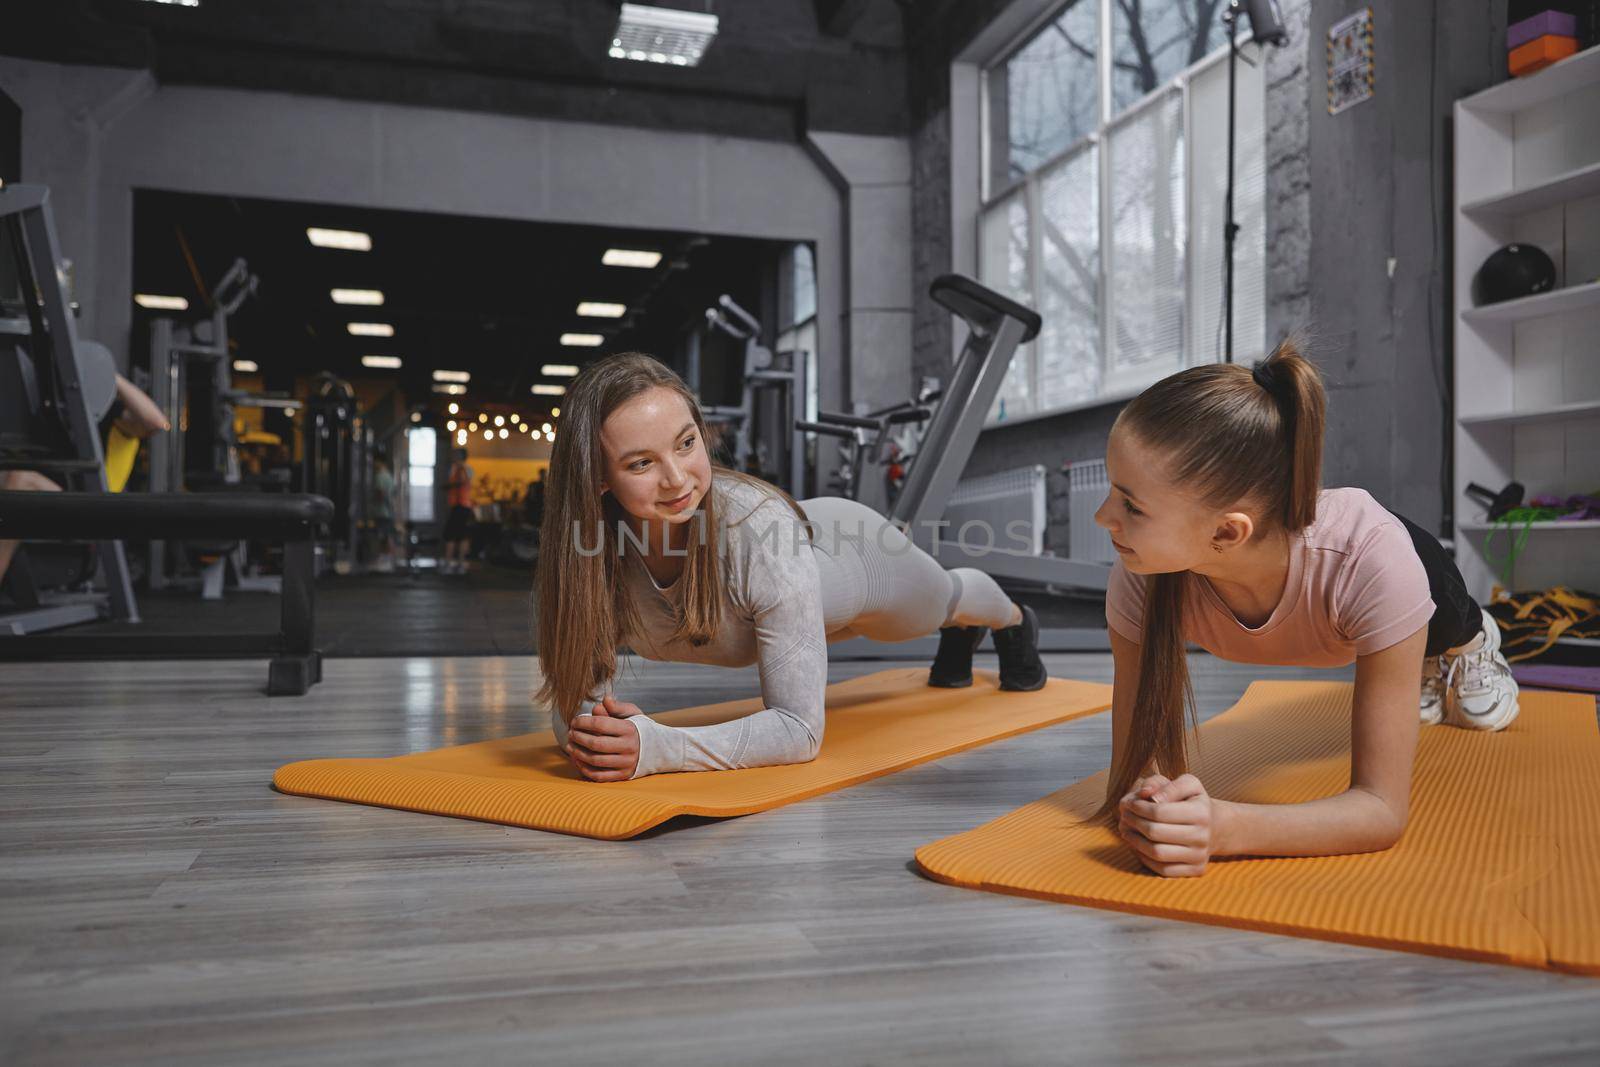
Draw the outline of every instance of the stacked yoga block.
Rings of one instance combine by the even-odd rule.
[[[1507,30],[1507,43],[1510,74],[1515,77],[1531,74],[1576,53],[1579,49],[1579,12],[1548,7],[1541,4],[1522,5],[1512,4],[1511,9],[1513,19]],[[1526,7],[1545,7],[1532,13],[1526,11]],[[1519,6],[1526,17],[1517,18]]]

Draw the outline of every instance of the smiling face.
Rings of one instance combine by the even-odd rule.
[[[604,421],[600,433],[605,475],[600,489],[612,492],[619,505],[636,519],[677,524],[689,522],[712,482],[710,459],[694,416],[682,396],[668,388],[654,386],[619,406]]]
[[[1094,521],[1108,531],[1124,566],[1132,573],[1154,574],[1211,568],[1218,559],[1214,545],[1227,550],[1249,541],[1255,525],[1246,513],[1209,507],[1169,482],[1164,473],[1169,465],[1161,454],[1149,448],[1123,426],[1114,427],[1107,446],[1106,467],[1112,486]]]

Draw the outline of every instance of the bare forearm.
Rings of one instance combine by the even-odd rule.
[[[1299,804],[1270,805],[1215,801],[1217,842],[1212,855],[1301,856],[1349,854],[1385,850],[1396,842],[1404,828],[1404,816],[1395,812],[1379,795],[1360,789],[1351,789],[1339,795]]]
[[[129,435],[143,439],[157,432],[169,430],[170,426],[167,420],[153,400],[120,374],[116,376],[116,394],[124,409],[123,414],[114,421],[117,426]]]

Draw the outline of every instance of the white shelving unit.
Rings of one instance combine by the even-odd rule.
[[[1600,52],[1600,47],[1586,50],[1535,75],[1507,82],[1455,103],[1455,501],[1457,562],[1474,596],[1486,601],[1500,576],[1513,539],[1487,521],[1483,507],[1464,493],[1469,482],[1497,489],[1513,479],[1524,484],[1530,497],[1600,490]],[[1507,583],[1513,589],[1537,589],[1560,584],[1600,590],[1600,521],[1534,523]],[[1557,264],[1557,288],[1547,293],[1479,308],[1472,306],[1472,277],[1493,250],[1519,241],[1543,248]]]

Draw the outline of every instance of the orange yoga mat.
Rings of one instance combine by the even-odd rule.
[[[880,671],[828,686],[826,735],[818,758],[807,764],[728,771],[664,774],[624,782],[595,783],[584,780],[555,747],[551,731],[389,758],[313,760],[286,765],[277,771],[272,784],[281,792],[488,821],[604,839],[625,839],[678,815],[731,817],[772,809],[983,744],[1110,708],[1111,689],[1108,685],[1055,679],[1036,692],[1002,692],[994,672],[976,671],[971,689],[929,688],[926,667]],[[697,726],[725,721],[761,709],[759,698],[666,712],[655,717],[669,726]]]
[[[925,846],[915,854],[922,872],[953,885],[1213,924],[1570,972],[1600,974],[1600,802],[1595,791],[1600,762],[1595,699],[1588,695],[1523,691],[1520,716],[1504,733],[1485,733],[1444,726],[1423,727],[1415,768],[1411,820],[1401,842],[1385,852],[1338,857],[1215,860],[1201,878],[1168,880],[1147,872],[1108,827],[1078,823],[1104,795],[1105,771],[972,830]],[[1338,793],[1348,786],[1351,686],[1340,683],[1256,682],[1236,707],[1201,726],[1196,772],[1213,796],[1255,803],[1296,803]]]

